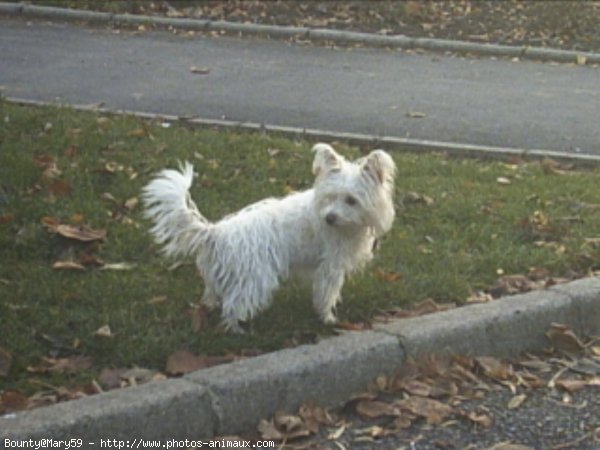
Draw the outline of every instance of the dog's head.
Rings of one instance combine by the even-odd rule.
[[[396,166],[392,158],[384,150],[374,150],[366,156],[351,162],[335,152],[331,145],[320,143],[313,147],[314,154],[313,171],[316,177],[315,186],[315,206],[319,217],[327,226],[349,231],[367,227],[373,228],[376,236],[384,234],[391,228],[395,214],[393,202],[394,181],[396,170]]]

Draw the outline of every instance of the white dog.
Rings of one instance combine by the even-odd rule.
[[[240,321],[247,321],[269,305],[274,291],[282,280],[291,275],[306,274],[312,280],[314,306],[325,323],[335,323],[334,308],[340,300],[340,292],[347,275],[359,269],[372,258],[377,238],[390,230],[395,216],[393,196],[396,167],[391,157],[381,149],[351,163],[335,152],[330,145],[319,143],[312,148],[314,153],[313,172],[316,176],[313,188],[278,199],[270,198],[250,205],[216,222],[210,222],[199,212],[188,191],[193,181],[193,167],[188,163],[181,165],[179,170],[164,170],[142,190],[147,215],[155,224],[150,230],[158,243],[164,245],[163,252],[170,257],[193,256],[206,285],[202,301],[211,308],[221,304],[224,325],[232,331],[241,332]]]

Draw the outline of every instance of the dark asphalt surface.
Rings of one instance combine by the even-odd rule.
[[[597,388],[589,387],[573,395],[572,403],[564,403],[559,393],[542,390],[531,392],[520,408],[511,409],[507,407],[512,395],[507,389],[495,391],[487,394],[484,400],[466,402],[461,406],[465,411],[484,412],[493,417],[493,425],[488,428],[477,426],[464,419],[449,421],[447,425],[437,426],[427,425],[424,421],[395,435],[379,439],[360,439],[356,432],[374,425],[366,422],[355,422],[341,441],[350,449],[355,450],[484,450],[600,450],[600,398]],[[502,443],[516,447],[501,447]]]
[[[157,31],[136,34],[123,30],[119,32],[103,28],[89,29],[66,24],[0,19],[0,85],[5,95],[29,99],[85,104],[103,102],[106,107],[241,121],[483,145],[600,154],[600,68],[536,62],[467,58],[434,54],[413,54],[383,49],[336,49],[309,45],[301,46],[280,41],[226,37],[185,37]],[[192,66],[209,70],[204,75],[189,71]],[[426,117],[408,117],[416,112]]]

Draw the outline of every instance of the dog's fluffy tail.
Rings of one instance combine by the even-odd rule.
[[[201,214],[190,196],[189,191],[194,176],[193,167],[189,162],[180,164],[179,171],[167,169],[160,172],[155,179],[143,188],[142,198],[145,208],[145,216],[154,222],[151,232],[157,243],[163,245],[163,253],[169,257],[184,257],[196,254],[199,249],[206,241],[211,224]]]

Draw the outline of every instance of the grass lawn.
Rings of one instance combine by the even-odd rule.
[[[334,332],[320,323],[312,308],[309,288],[291,280],[277,293],[273,307],[255,319],[251,335],[227,335],[219,327],[219,312],[209,314],[208,325],[192,320],[204,286],[190,263],[176,267],[161,258],[148,233],[149,223],[143,219],[137,199],[141,188],[159,168],[174,167],[178,160],[192,160],[199,174],[191,193],[202,212],[213,220],[266,196],[280,196],[312,186],[310,143],[253,133],[201,130],[126,117],[104,116],[57,108],[20,107],[0,100],[0,389],[31,393],[43,387],[76,384],[95,378],[102,369],[138,367],[163,370],[168,356],[183,348],[202,355],[251,354],[309,342]],[[364,273],[346,282],[338,316],[346,322],[368,321],[382,309],[406,306],[430,297],[438,302],[463,302],[472,293],[490,286],[502,274],[527,274],[534,268],[554,276],[584,275],[596,269],[600,260],[596,237],[600,236],[600,172],[596,170],[563,171],[552,164],[485,162],[447,158],[443,155],[392,153],[398,166],[397,187],[398,218],[392,231],[384,238],[378,255]],[[41,370],[42,358],[59,358],[77,356],[91,357],[91,366],[83,370]],[[59,235],[59,224],[107,231],[104,239],[82,242]],[[335,149],[352,159],[369,150],[339,145]],[[5,375],[8,356],[13,358]]]

